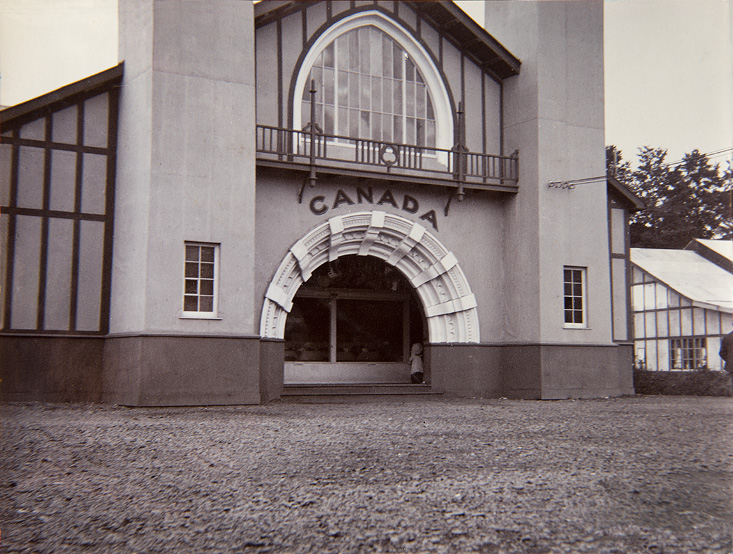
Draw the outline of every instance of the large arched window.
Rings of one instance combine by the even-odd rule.
[[[348,17],[327,30],[315,43],[304,60],[295,88],[294,123],[304,129],[311,119],[310,90],[311,79],[315,82],[316,98],[316,122],[325,134],[415,145],[430,148],[450,148],[452,140],[452,119],[448,95],[439,73],[426,51],[401,27],[378,12],[370,11]]]
[[[344,33],[328,45],[316,58],[307,81],[314,80],[316,91],[316,121],[326,134],[346,136],[431,147],[436,146],[434,109],[430,94],[420,71],[405,50],[384,32],[371,24]],[[310,101],[309,86],[303,90],[301,124],[307,126],[310,116]]]

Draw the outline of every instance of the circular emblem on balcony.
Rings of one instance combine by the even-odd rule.
[[[388,167],[390,167],[396,163],[399,159],[399,148],[397,145],[389,144],[383,144],[380,150],[380,159],[382,163]]]

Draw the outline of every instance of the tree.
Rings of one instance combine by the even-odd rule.
[[[647,208],[631,215],[630,235],[632,247],[663,248],[682,248],[694,238],[722,238],[731,234],[731,192],[726,182],[730,183],[730,168],[721,175],[718,164],[712,165],[707,155],[696,150],[686,154],[681,162],[671,165],[666,162],[667,150],[660,148],[641,147],[638,153],[639,163],[637,169],[632,171],[628,162],[624,162],[620,152],[614,145],[606,148],[607,156],[607,170],[623,182],[645,202]]]
[[[620,181],[627,184],[631,179],[631,173],[630,164],[628,161],[624,161],[622,153],[615,145],[606,146],[606,161],[607,173],[614,176]]]

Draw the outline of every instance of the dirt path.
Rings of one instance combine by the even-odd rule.
[[[85,553],[256,553],[325,552],[646,553],[733,553],[733,398],[643,397],[611,400],[541,402],[525,401],[375,400],[338,403],[281,403],[252,407],[131,409],[108,406],[21,404],[1,405],[2,429],[0,452],[0,552]]]

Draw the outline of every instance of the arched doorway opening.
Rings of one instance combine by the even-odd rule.
[[[424,318],[419,299],[410,283],[400,271],[374,256],[347,255],[320,266],[298,290],[285,324],[284,338],[285,342],[284,384],[410,383],[410,347],[414,344],[426,341]]]
[[[403,276],[424,317],[423,326],[424,345],[428,349],[435,344],[466,344],[480,342],[480,334],[476,299],[455,255],[450,251],[433,235],[418,223],[397,215],[378,211],[351,213],[333,217],[313,228],[294,244],[284,256],[266,291],[260,321],[260,334],[262,338],[285,339],[286,323],[293,309],[296,294],[320,268],[325,266],[326,275],[335,262],[343,257],[377,258]],[[329,303],[329,338],[332,313]],[[319,332],[325,337],[325,326]]]
[[[283,258],[266,291],[260,321],[260,335],[264,338],[283,339],[286,319],[293,306],[293,298],[303,283],[309,280],[314,271],[322,265],[348,255],[371,256],[381,259],[401,272],[407,279],[419,298],[427,323],[427,334],[430,344],[451,343],[480,343],[480,335],[476,299],[456,257],[433,235],[418,223],[396,215],[378,211],[368,212],[357,212],[331,218],[315,227],[293,245]]]

